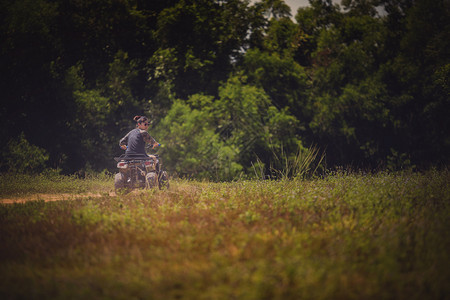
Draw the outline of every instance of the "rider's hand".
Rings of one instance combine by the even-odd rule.
[[[158,147],[162,145],[158,143],[154,143],[152,149],[156,149],[154,148]]]
[[[121,147],[120,145],[121,149],[126,150],[127,148],[127,146],[125,145],[121,145]]]

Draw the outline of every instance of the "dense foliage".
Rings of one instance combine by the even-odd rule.
[[[349,165],[357,167],[401,169],[447,164],[450,151],[449,100],[450,45],[449,2],[444,0],[343,0],[340,6],[329,0],[310,0],[310,5],[290,14],[288,6],[281,0],[265,0],[253,3],[247,0],[97,0],[0,0],[0,64],[2,72],[0,122],[2,171],[37,171],[48,166],[69,173],[83,170],[114,170],[113,157],[121,153],[117,141],[133,127],[132,116],[143,113],[153,120],[152,135],[164,145],[160,152],[169,171],[184,175],[222,179],[229,179],[251,173],[256,161],[269,171],[283,152],[287,159],[315,145],[326,153],[326,166]],[[26,159],[14,145],[22,145],[36,159],[30,168],[19,162]]]

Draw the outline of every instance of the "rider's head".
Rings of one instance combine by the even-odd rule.
[[[137,123],[137,125],[136,126],[140,128],[143,127],[147,127],[151,124],[148,123],[150,123],[147,117],[143,116],[136,116],[133,118]]]

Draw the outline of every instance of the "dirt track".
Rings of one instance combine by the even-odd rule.
[[[70,194],[66,193],[56,194],[44,194],[34,194],[9,198],[4,198],[0,199],[0,203],[4,204],[21,203],[32,201],[44,200],[46,202],[52,201],[67,200],[73,200],[83,198],[88,198],[90,197],[95,198],[105,196],[105,193],[101,194],[90,193],[84,194]],[[106,195],[112,196],[117,195],[113,192],[110,192]]]

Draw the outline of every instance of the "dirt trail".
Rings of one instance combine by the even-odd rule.
[[[106,195],[111,196],[117,195],[113,192],[109,192],[108,194],[102,193],[97,193],[75,194],[64,193],[56,194],[44,194],[44,193],[25,195],[27,196],[21,196],[8,198],[4,198],[0,199],[0,203],[4,204],[21,203],[32,201],[43,200],[46,202],[52,201],[69,200],[73,200],[83,198],[87,198],[91,197],[93,198],[102,197]]]

